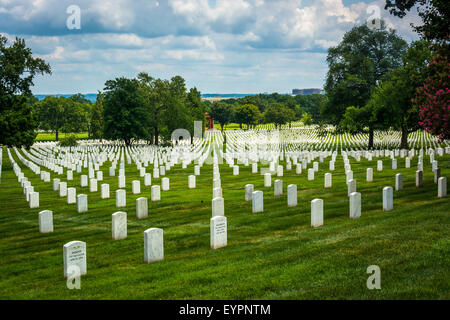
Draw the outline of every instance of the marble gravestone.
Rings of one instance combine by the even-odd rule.
[[[212,215],[213,217],[218,216],[224,216],[224,198],[220,197],[219,197],[212,199]]]
[[[101,199],[106,199],[110,198],[110,189],[109,184],[101,184]]]
[[[264,207],[263,204],[263,192],[261,191],[254,191],[252,194],[252,212],[254,213],[263,212]]]
[[[282,196],[283,192],[283,181],[278,179],[274,181],[274,196]]]
[[[112,215],[112,239],[114,240],[118,240],[125,239],[127,236],[127,216],[126,212],[117,212],[113,214]]]
[[[79,194],[77,197],[77,212],[80,213],[87,212],[88,210],[88,198],[86,194]]]
[[[361,193],[357,192],[352,192],[350,195],[350,218],[355,219],[355,218],[359,218],[361,215]]]
[[[136,217],[139,219],[143,219],[148,217],[148,199],[145,197],[141,197],[137,199],[136,200]]]
[[[314,227],[318,227],[323,225],[323,200],[321,199],[315,199],[311,201],[311,226]]]
[[[155,185],[151,187],[151,201],[159,201],[161,200],[160,191],[160,187],[159,185]]]
[[[210,219],[210,245],[212,249],[216,249],[227,246],[227,218],[224,216],[216,216]]]
[[[125,207],[126,205],[126,191],[122,189],[118,189],[120,190],[116,190],[116,207]]]
[[[67,204],[75,204],[76,202],[76,188],[72,187],[69,187],[67,190]]]
[[[144,262],[150,263],[158,261],[163,260],[164,256],[163,233],[163,229],[157,228],[149,228],[144,233]]]
[[[287,195],[288,207],[292,207],[297,206],[297,185],[293,184],[287,186]]]
[[[46,210],[39,212],[39,229],[40,233],[48,233],[53,232],[53,212],[49,210]]]
[[[383,190],[383,211],[389,211],[393,209],[393,188],[391,187],[384,187]]]
[[[245,201],[251,201],[252,199],[252,194],[254,190],[254,185],[252,184],[247,184],[245,187]]]
[[[78,273],[78,275],[83,275],[87,273],[86,250],[86,243],[81,241],[73,241],[66,243],[63,247],[64,277],[74,276],[74,273]]]

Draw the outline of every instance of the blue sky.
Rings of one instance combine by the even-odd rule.
[[[417,40],[417,35],[411,30],[410,23],[421,22],[414,11],[402,19],[391,16],[384,9],[384,0],[370,1],[346,0],[130,0],[102,1],[98,0],[0,0],[0,33],[12,39],[16,36],[24,38],[35,55],[44,58],[52,67],[52,76],[37,77],[33,90],[34,94],[77,93],[93,93],[103,89],[106,80],[121,76],[134,77],[142,70],[155,77],[168,78],[178,74],[185,78],[188,87],[196,87],[203,93],[248,93],[271,92],[289,93],[294,88],[323,87],[327,66],[325,61],[328,48],[337,44],[351,27],[365,22],[369,16],[367,8],[374,5],[380,8],[381,17],[407,41]],[[71,4],[80,7],[81,26],[79,30],[67,28],[66,21],[69,15],[66,11]]]

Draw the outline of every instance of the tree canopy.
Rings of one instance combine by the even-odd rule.
[[[26,47],[25,40],[16,38],[13,44],[8,45],[8,39],[4,36],[0,34],[0,133],[0,144],[4,144],[12,146],[24,146],[28,147],[32,145],[36,136],[36,129],[38,124],[36,115],[33,114],[33,109],[30,104],[31,99],[31,87],[34,85],[33,81],[36,76],[51,72],[50,66],[42,59],[33,57],[31,49]]]

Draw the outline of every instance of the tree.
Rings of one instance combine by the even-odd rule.
[[[257,106],[250,104],[244,104],[246,105],[241,105],[237,106],[234,110],[234,119],[235,119],[237,123],[239,123],[241,130],[242,128],[242,124],[246,124],[248,130],[250,127],[250,125],[254,125],[260,120],[261,116],[261,114]]]
[[[36,129],[38,124],[36,117],[33,113],[33,109],[28,102],[31,95],[31,88],[35,77],[40,74],[42,75],[46,73],[51,74],[50,66],[43,60],[39,58],[33,58],[31,49],[27,48],[23,39],[16,38],[13,44],[9,46],[7,44],[8,39],[4,36],[0,34],[0,140],[0,144],[5,144],[11,146],[24,146],[28,147],[32,145],[36,136]]]
[[[96,101],[92,106],[90,117],[91,128],[92,136],[95,139],[102,139],[103,137],[104,121],[104,114],[103,116],[104,110],[103,104],[104,102],[104,95],[103,93],[99,91],[97,95],[97,97]]]
[[[214,118],[214,120],[220,124],[222,133],[226,124],[230,123],[230,122],[232,118],[232,113],[233,111],[231,106],[223,102],[219,101],[216,101],[212,103],[210,111],[210,115]]]
[[[408,149],[408,134],[419,129],[419,112],[418,108],[413,102],[416,95],[416,88],[422,85],[425,77],[426,68],[431,59],[431,53],[429,49],[429,43],[425,41],[418,41],[411,44],[407,52],[403,58],[403,66],[393,71],[386,80],[381,82],[372,96],[368,106],[376,114],[376,118],[385,125],[401,131],[401,148]]]
[[[35,130],[38,124],[36,115],[33,113],[32,108],[27,102],[26,97],[22,95],[14,95],[10,100],[10,105],[6,108],[2,108],[0,115],[0,128],[1,132],[0,139],[0,143],[9,146],[20,146],[22,145],[28,148],[33,144],[36,134]]]
[[[313,124],[313,120],[310,114],[306,113],[305,113],[302,118],[301,121],[304,125],[308,126]]]
[[[417,88],[417,94],[414,103],[419,109],[420,124],[429,133],[439,136],[440,142],[446,139],[450,139],[450,108],[449,104],[450,98],[450,85],[449,81],[450,67],[450,60],[447,54],[449,44],[444,44],[441,46],[436,46],[431,63],[428,66],[426,72],[427,77],[422,86]]]
[[[370,98],[371,92],[387,73],[402,65],[402,57],[407,48],[407,43],[397,35],[394,30],[387,30],[385,22],[381,20],[380,29],[371,30],[367,25],[356,26],[347,32],[339,45],[329,49],[327,59],[329,67],[325,88],[329,100],[322,109],[322,115],[327,118],[332,124],[339,125],[348,106],[360,108],[364,107]],[[369,125],[369,148],[373,148],[373,137],[374,127]]]
[[[190,132],[191,136],[191,143],[193,143],[194,131],[194,121],[202,121],[202,125],[205,121],[205,106],[202,101],[201,97],[201,93],[195,88],[191,88],[187,94],[185,103],[187,111],[186,116],[186,124],[185,128]]]
[[[384,129],[393,128],[402,132],[401,141],[401,148],[408,149],[408,134],[419,129],[418,120],[418,109],[413,102],[416,92],[416,88],[423,82],[425,69],[431,57],[431,53],[428,48],[430,44],[425,41],[418,41],[411,44],[406,53],[402,58],[403,62],[403,66],[396,69],[386,76],[386,78],[375,88],[367,105],[362,108],[349,107],[345,112],[344,119],[341,123],[343,127],[352,133],[362,132],[365,126],[380,129]]]
[[[47,96],[41,101],[37,103],[36,108],[38,112],[38,115],[42,130],[50,130],[55,133],[57,142],[59,139],[59,133],[61,129],[66,123],[66,116],[67,118],[66,110],[68,110],[66,101],[64,97]]]
[[[449,22],[450,18],[450,6],[448,0],[386,0],[385,10],[386,8],[390,13],[401,18],[403,18],[413,7],[417,7],[418,14],[422,20],[423,24],[419,26],[412,25],[415,31],[423,36],[426,40],[436,41],[440,42],[449,40],[450,30],[450,26]]]
[[[280,103],[272,103],[266,110],[264,114],[264,121],[267,123],[274,123],[276,127],[276,128],[280,127],[295,118],[295,114],[293,110],[290,109],[284,105]]]
[[[145,107],[145,103],[142,96],[139,91],[140,85],[138,80],[121,77],[114,80],[109,80],[105,82],[104,97],[104,138],[114,140],[119,139],[124,141],[126,145],[130,145],[133,140],[138,139],[143,139],[148,140],[149,136],[148,123],[148,113]]]

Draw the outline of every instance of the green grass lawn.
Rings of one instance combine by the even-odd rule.
[[[194,172],[193,165],[184,171],[179,164],[167,172],[171,191],[161,192],[162,202],[149,202],[149,218],[136,220],[135,201],[140,196],[150,197],[150,187],[145,187],[134,164],[126,166],[127,208],[115,208],[115,193],[118,177],[108,177],[109,161],[102,167],[104,183],[110,183],[111,199],[100,200],[100,192],[90,193],[88,189],[79,187],[80,175],[74,172],[74,180],[67,185],[77,187],[77,194],[88,193],[89,212],[80,214],[76,212],[76,205],[69,205],[52,190],[52,183],[44,183],[21,163],[13,151],[14,158],[40,194],[40,209],[29,209],[4,147],[3,154],[3,172],[0,187],[0,299],[449,299],[450,233],[450,198],[438,199],[428,156],[424,156],[424,186],[420,190],[415,187],[416,156],[411,162],[411,169],[404,169],[404,159],[398,158],[398,170],[391,170],[389,158],[383,158],[385,171],[376,171],[376,158],[369,163],[365,158],[358,163],[351,157],[352,170],[358,183],[357,190],[362,193],[362,218],[349,220],[349,203],[342,158],[338,156],[331,189],[323,189],[324,173],[328,172],[328,158],[322,163],[314,181],[307,181],[307,170],[297,176],[294,168],[283,176],[284,196],[275,198],[272,189],[263,187],[263,176],[251,173],[251,166],[240,165],[240,176],[232,176],[232,167],[220,165],[225,211],[228,221],[228,246],[217,250],[209,249],[212,187],[212,166],[204,165],[197,179],[197,189],[188,189],[188,176]],[[85,241],[87,245],[87,274],[81,278],[81,290],[68,290],[63,275],[63,244],[75,240]],[[144,263],[144,231],[152,227],[164,228],[164,261],[150,264]],[[125,210],[128,214],[128,239],[113,242],[111,234],[111,213]],[[382,212],[382,187],[395,185],[395,173],[404,174],[404,191],[394,191],[394,211]],[[264,213],[251,213],[251,202],[244,202],[244,186],[252,182],[257,190],[264,190]],[[310,228],[310,202],[315,198],[324,198],[324,227]],[[54,233],[39,234],[38,211],[53,210]],[[381,290],[367,290],[368,265],[378,265],[381,270]],[[287,208],[286,187],[290,184],[297,184],[299,206]],[[450,156],[437,157],[442,176],[450,177]],[[141,195],[131,195],[131,180],[141,180]],[[365,182],[366,167],[374,167],[374,182]],[[160,184],[160,179],[152,178],[152,185]],[[52,177],[66,178],[52,173]]]
[[[56,134],[54,133],[50,133],[40,132],[35,139],[35,141],[39,142],[42,141],[55,141],[56,139]],[[88,133],[86,132],[84,133],[76,133],[77,139],[88,139]],[[59,140],[63,139],[67,136],[66,135],[65,133],[59,133]]]

